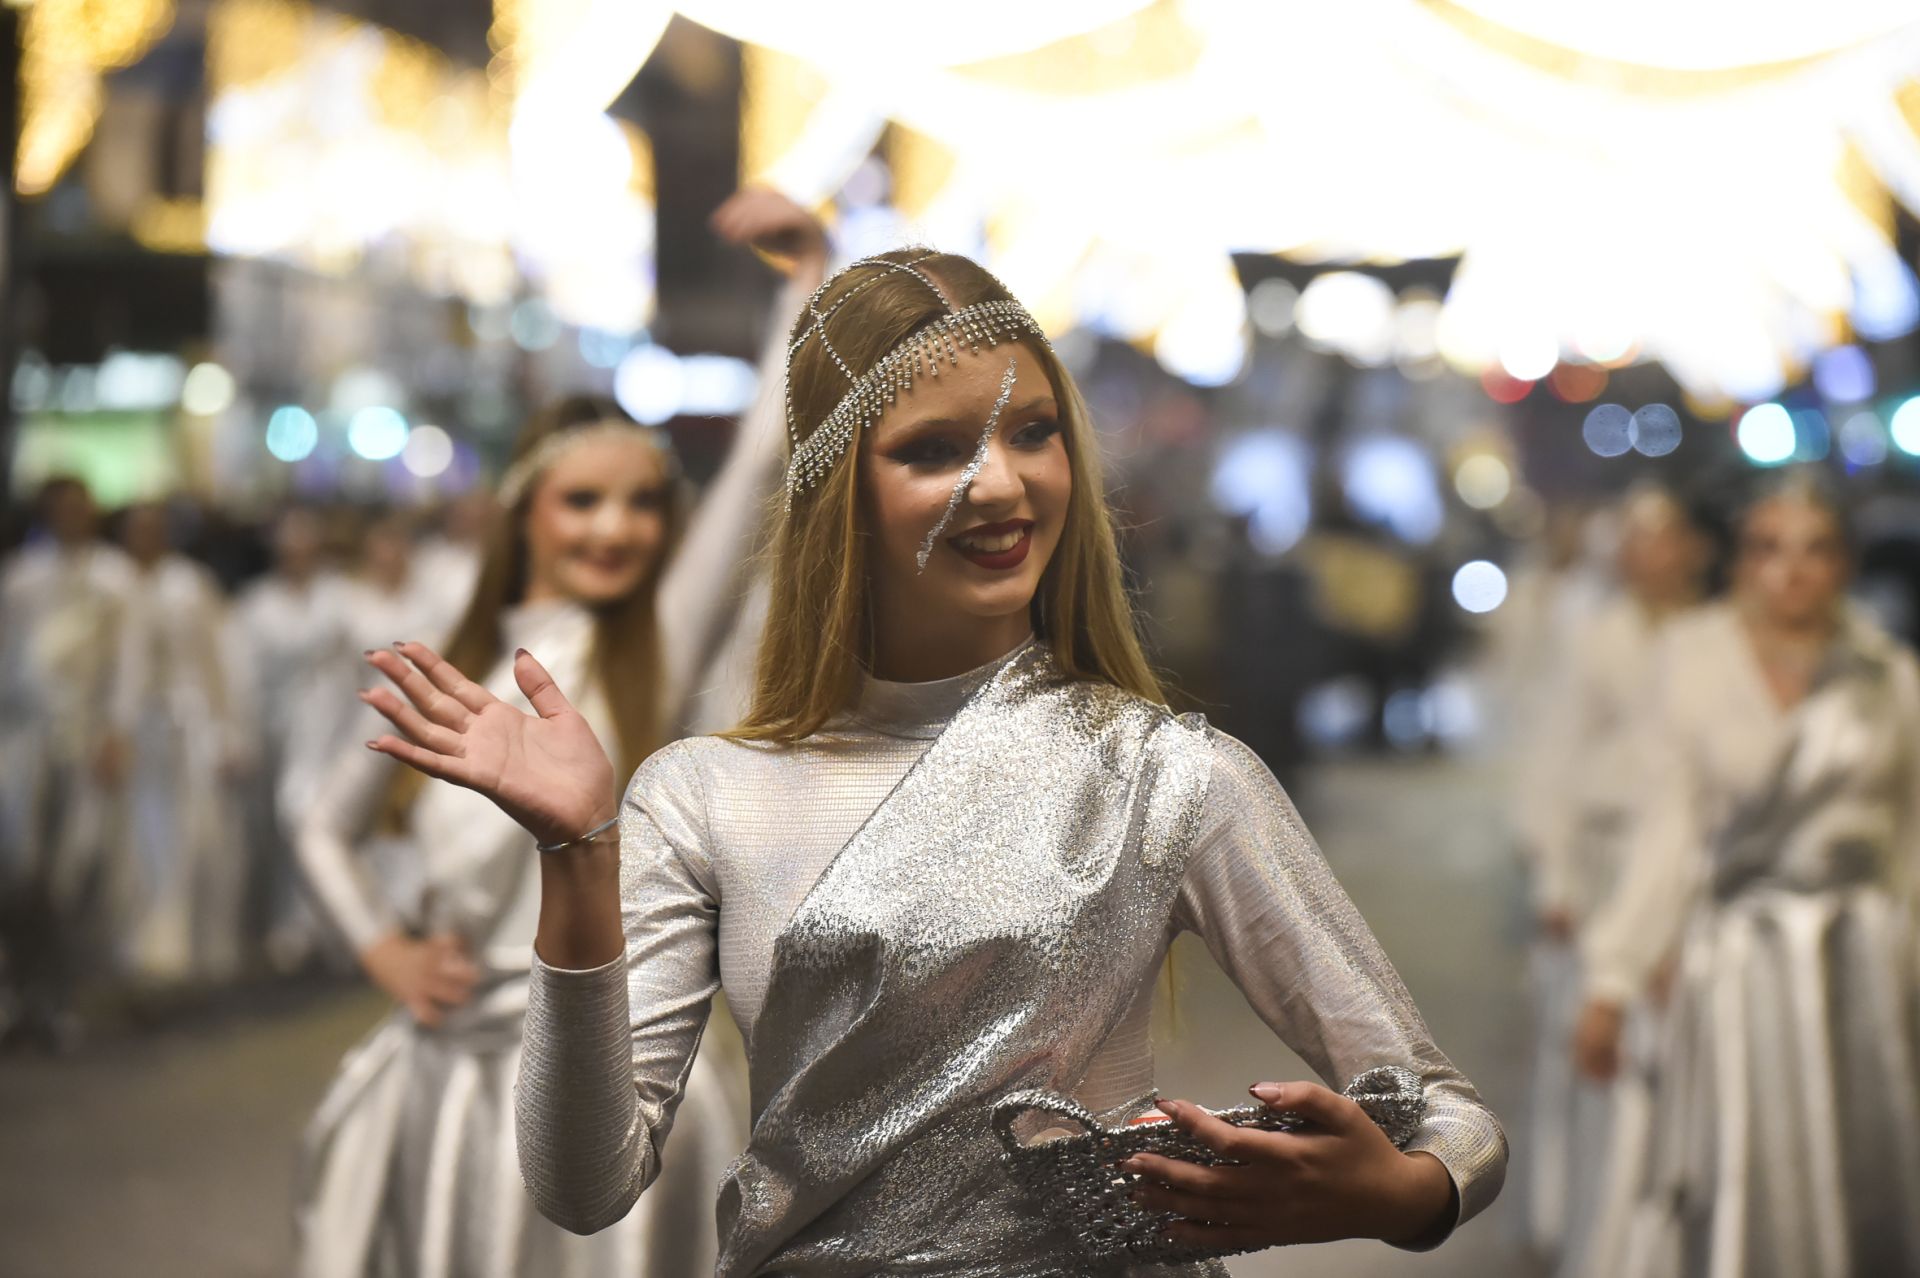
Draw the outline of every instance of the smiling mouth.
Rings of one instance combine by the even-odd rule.
[[[1030,550],[1033,522],[1029,520],[1015,520],[997,524],[979,526],[947,539],[948,544],[962,556],[978,566],[993,570],[1009,570],[1023,562]]]

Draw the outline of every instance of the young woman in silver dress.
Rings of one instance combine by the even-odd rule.
[[[753,1134],[719,1188],[720,1275],[1115,1273],[1007,1171],[991,1126],[994,1104],[1023,1089],[1048,1088],[1115,1122],[1155,1113],[1148,1025],[1156,973],[1177,930],[1196,930],[1266,1022],[1331,1084],[1258,1082],[1259,1100],[1312,1120],[1305,1132],[1255,1132],[1170,1100],[1161,1112],[1241,1165],[1220,1168],[1139,1155],[1141,1208],[1173,1214],[1162,1236],[1206,1252],[1361,1235],[1429,1247],[1492,1200],[1505,1169],[1500,1125],[1432,1042],[1412,1002],[1269,772],[1235,740],[1168,712],[1134,636],[1086,408],[1028,313],[985,270],[957,255],[911,250],[860,261],[827,283],[800,317],[789,349],[787,510],[775,534],[769,611],[753,708],[734,732],[670,745],[643,764],[615,806],[612,766],[551,672],[523,653],[514,670],[534,712],[520,710],[415,643],[371,658],[400,688],[375,702],[397,728],[372,748],[491,797],[542,844],[540,915],[519,1110],[521,1163],[542,1210],[571,1228],[591,1232],[614,1222],[674,1157],[667,1142],[685,1071],[718,990],[745,1035],[752,1085]],[[1421,1115],[1402,1151],[1338,1088],[1380,1065],[1404,1068]],[[1144,1263],[1141,1274],[1223,1273],[1214,1261]]]

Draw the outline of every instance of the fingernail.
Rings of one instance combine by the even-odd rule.
[[[1177,1110],[1174,1102],[1166,1100],[1159,1100],[1155,1102],[1155,1107],[1171,1117],[1177,1117]]]
[[[392,647],[397,650],[403,649],[406,641],[393,641]]]
[[[530,655],[527,649],[520,647],[515,650],[516,658]]]
[[[378,748],[378,742],[369,740],[365,744],[367,748],[377,750]]]
[[[377,651],[373,649],[367,649],[363,651],[363,657],[371,657]]]
[[[1263,1102],[1270,1104],[1276,1103],[1284,1092],[1281,1085],[1264,1081],[1249,1088],[1250,1093]]]

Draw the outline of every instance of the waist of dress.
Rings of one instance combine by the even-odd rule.
[[[1710,893],[1716,903],[1726,904],[1763,894],[1816,894],[1887,886],[1889,866],[1885,850],[1878,841],[1865,838],[1840,838],[1794,849],[1776,857],[1755,856],[1748,849],[1730,848],[1716,854],[1711,864]]]

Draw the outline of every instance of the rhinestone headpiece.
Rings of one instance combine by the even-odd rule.
[[[975,352],[1027,336],[1048,344],[1043,330],[1020,303],[1009,298],[984,301],[957,309],[933,277],[918,266],[939,253],[931,250],[906,262],[870,257],[852,263],[820,286],[806,304],[812,320],[790,345],[787,356],[788,387],[786,413],[791,455],[786,484],[786,506],[790,510],[794,496],[818,483],[861,428],[870,428],[921,373],[938,378],[941,360],[956,366],[963,348]],[[825,324],[848,300],[885,276],[881,273],[853,285],[823,312],[819,300],[843,274],[864,267],[913,275],[933,293],[949,313],[916,331],[883,356],[864,374],[856,375],[831,344]],[[816,339],[849,382],[849,389],[818,427],[802,441],[798,437],[791,396],[792,358],[809,339]]]
[[[561,429],[548,436],[504,472],[496,490],[496,497],[501,505],[510,509],[518,504],[536,477],[550,467],[561,455],[579,443],[608,436],[641,438],[654,446],[660,453],[667,467],[669,480],[678,478],[678,457],[669,434],[662,429],[619,418],[606,418]]]

